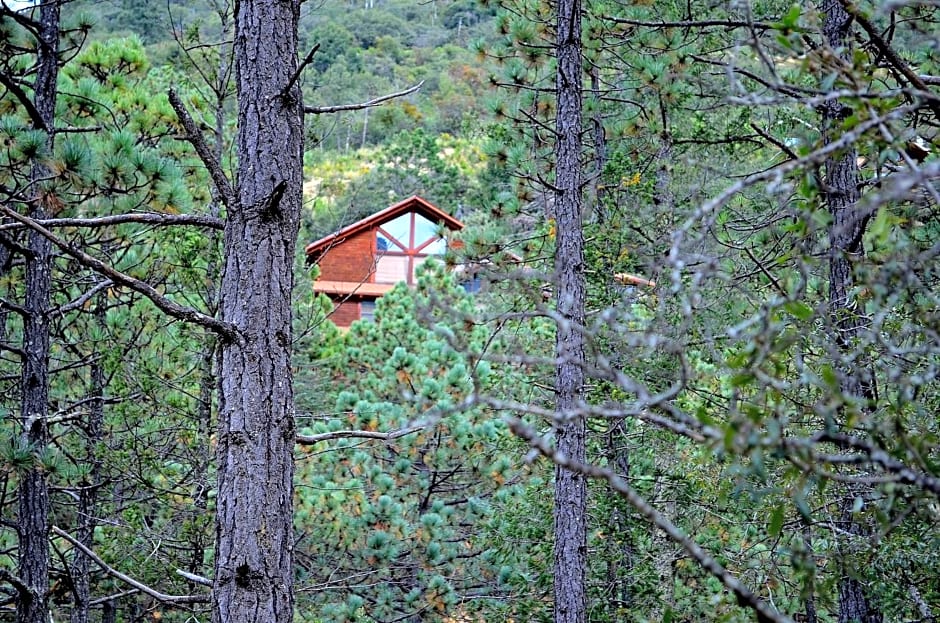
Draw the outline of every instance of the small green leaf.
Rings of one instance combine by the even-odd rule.
[[[789,301],[783,305],[784,310],[799,320],[806,321],[813,317],[814,313],[813,308],[803,301]]]
[[[777,537],[780,533],[782,529],[784,516],[784,510],[782,505],[777,505],[772,509],[770,519],[768,526],[768,534],[772,537]]]

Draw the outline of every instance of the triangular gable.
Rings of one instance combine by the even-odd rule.
[[[436,223],[441,223],[450,230],[460,230],[464,227],[463,223],[421,197],[415,195],[408,198],[324,237],[319,240],[309,244],[305,249],[308,264],[317,262],[322,254],[334,246],[357,234],[387,222],[407,212],[413,211]]]

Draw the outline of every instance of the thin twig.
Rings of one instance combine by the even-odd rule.
[[[308,53],[295,71],[286,85],[281,92],[281,98],[285,97],[289,92],[306,67],[307,67],[320,47],[320,43],[317,43]]]

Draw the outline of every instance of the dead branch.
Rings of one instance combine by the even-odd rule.
[[[163,603],[183,604],[196,603],[208,603],[211,598],[207,595],[170,595],[162,593],[136,580],[112,567],[106,563],[91,550],[69,534],[55,526],[51,526],[52,532],[66,540],[96,563],[106,573]]]
[[[83,265],[109,278],[116,284],[125,286],[147,297],[158,309],[179,320],[196,324],[215,332],[224,340],[237,340],[237,331],[234,326],[193,309],[181,305],[162,295],[149,284],[119,271],[102,261],[80,250],[56,235],[35,221],[0,203],[0,212],[40,234],[49,240],[62,251]]]
[[[576,462],[556,451],[542,435],[519,419],[509,418],[508,423],[513,433],[530,444],[532,448],[558,465],[591,478],[607,481],[610,487],[625,498],[645,519],[667,534],[670,538],[685,549],[687,553],[695,559],[701,567],[718,579],[725,587],[735,595],[740,606],[752,609],[756,614],[759,623],[793,623],[792,619],[780,613],[743,584],[709,554],[639,495],[624,479],[611,470],[593,465]]]
[[[185,132],[187,141],[193,146],[200,159],[206,167],[223,203],[230,208],[234,207],[236,203],[236,196],[233,188],[212,151],[208,147],[202,134],[175,91],[171,89],[168,93],[168,98]]]
[[[325,441],[349,438],[387,440],[394,440],[425,429],[422,427],[410,427],[395,431],[385,432],[353,430],[334,431],[312,435],[296,435],[296,443],[303,445],[311,445]]]
[[[378,97],[363,103],[342,105],[317,107],[311,106],[304,106],[304,113],[317,115],[322,114],[329,114],[338,112],[360,110],[374,107],[388,101],[406,96],[419,90],[423,86],[424,80],[415,85],[402,91]]]
[[[103,227],[121,224],[135,223],[159,226],[196,226],[220,230],[224,228],[224,220],[210,216],[190,214],[178,215],[155,213],[129,213],[125,214],[91,218],[62,218],[37,220],[36,223],[47,228],[71,227],[78,228],[92,228]],[[7,223],[0,225],[0,231],[23,228],[27,226],[20,223]]]

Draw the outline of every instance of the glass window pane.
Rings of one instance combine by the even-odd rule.
[[[430,239],[438,236],[439,230],[438,225],[418,214],[415,214],[415,224],[414,247],[419,247],[425,242]]]
[[[372,322],[374,321],[375,305],[375,301],[362,301],[360,304],[360,319]]]
[[[442,238],[438,238],[433,242],[422,248],[419,253],[431,255],[443,255],[446,251],[446,241]]]
[[[410,245],[411,221],[412,213],[407,213],[396,218],[381,225],[381,229],[397,240],[406,247]]]
[[[396,283],[407,280],[408,261],[408,257],[404,256],[384,255],[378,259],[376,264],[375,283]]]

